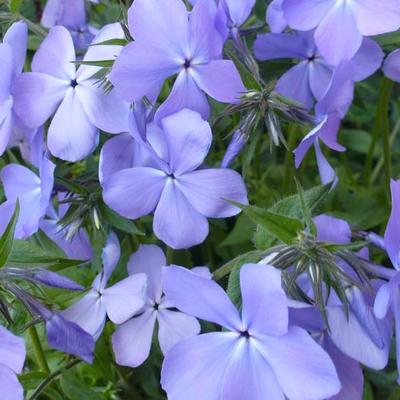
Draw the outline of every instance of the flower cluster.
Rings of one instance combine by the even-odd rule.
[[[6,400],[36,399],[46,390],[46,399],[61,390],[73,400],[69,387],[90,382],[101,390],[83,386],[82,397],[111,399],[128,398],[167,398],[171,400],[361,400],[373,371],[392,367],[390,349],[394,338],[398,372],[400,367],[400,180],[392,180],[391,145],[395,144],[399,123],[390,137],[388,112],[393,81],[400,82],[400,50],[395,50],[392,34],[400,29],[400,5],[394,0],[272,0],[264,10],[257,0],[134,0],[129,7],[106,0],[48,0],[44,7],[36,3],[37,24],[24,17],[8,25],[0,45],[0,178],[2,185],[0,204],[0,379]],[[344,160],[346,175],[334,168],[322,145],[338,153],[347,149],[339,134],[342,125],[360,131],[369,119],[348,123],[349,116],[357,113],[357,90],[383,73],[374,131],[367,144],[365,174],[369,187],[380,133],[384,136],[383,161],[377,161],[375,176],[384,168],[385,209],[391,197],[391,213],[387,223],[385,212],[363,225],[355,216],[329,207],[322,214],[316,211],[329,197],[354,183],[362,173],[350,174],[359,160]],[[305,168],[307,154],[313,147],[321,184],[305,192],[295,174]],[[78,379],[73,367],[84,360],[83,374],[103,364],[102,378]],[[137,368],[139,377],[156,370],[155,385],[141,384],[124,367]],[[271,206],[274,194],[286,194],[293,180],[298,193]],[[123,12],[120,22],[100,20],[112,6]],[[9,15],[21,17],[18,2],[11,2]],[[267,157],[269,168],[259,167]],[[303,179],[307,183],[315,181],[311,175]],[[277,179],[267,179],[277,169]],[[368,208],[359,203],[352,210]]]

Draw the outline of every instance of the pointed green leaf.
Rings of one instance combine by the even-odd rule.
[[[3,234],[0,239],[0,267],[2,267],[6,264],[8,260],[13,247],[14,237],[15,230],[19,215],[20,208],[18,200],[13,214]]]

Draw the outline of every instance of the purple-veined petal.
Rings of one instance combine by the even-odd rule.
[[[55,112],[70,87],[68,82],[51,76],[46,74],[33,72],[31,73],[25,73],[20,75],[13,81],[12,92],[14,99],[14,110],[24,123],[29,127],[36,128],[44,124],[49,117]]]
[[[263,400],[269,398],[276,400],[285,400],[285,396],[272,369],[253,344],[252,339],[248,340],[242,338],[238,343],[232,355],[232,359],[227,369],[224,380],[222,391],[222,398],[228,400],[240,400],[248,398],[254,400]]]
[[[167,99],[159,107],[155,115],[155,120],[158,124],[167,116],[177,113],[183,109],[189,109],[200,113],[203,119],[207,120],[210,113],[210,107],[206,96],[196,83],[190,70],[184,70],[179,73],[171,91]]]
[[[287,22],[284,16],[282,7],[283,3],[283,0],[273,0],[269,5],[267,9],[266,16],[266,21],[269,26],[272,33],[281,33],[287,26]]]
[[[384,243],[388,254],[394,267],[399,270],[400,268],[400,203],[400,180],[397,181],[393,180],[391,182],[391,186],[392,208],[391,213],[386,229],[384,237]]]
[[[116,324],[122,324],[135,314],[144,306],[146,298],[147,280],[147,276],[143,273],[129,276],[103,291],[101,299],[105,307],[108,316],[111,321]]]
[[[15,373],[21,373],[24,365],[26,355],[26,351],[24,342],[23,338],[16,336],[10,332],[2,326],[0,326],[0,365],[6,366]]]
[[[141,273],[145,273],[147,276],[147,292],[149,297],[152,302],[157,303],[160,301],[162,294],[162,274],[161,276],[162,267],[167,265],[167,261],[162,249],[155,245],[149,245],[141,244],[136,252],[132,254],[129,260],[127,268],[130,275]]]
[[[284,96],[290,98],[309,110],[314,105],[314,98],[310,87],[309,72],[309,65],[308,61],[303,61],[298,64],[286,72],[278,81],[276,87],[277,92]]]
[[[285,19],[292,28],[303,31],[311,30],[317,26],[323,19],[332,7],[332,0],[284,0],[282,6]]]
[[[111,72],[109,78],[118,96],[125,100],[130,102],[140,100],[145,96],[151,99],[155,99],[158,95],[164,80],[178,72],[183,66],[174,59],[166,57],[156,49],[152,48],[145,44],[137,42],[132,42],[123,49],[114,64]]]
[[[203,120],[200,114],[192,110],[184,109],[177,113],[163,119],[162,125],[168,150],[168,161],[172,173],[177,176],[189,171],[192,171],[200,166],[203,162],[209,151],[212,140],[212,134],[210,126],[207,121]]]
[[[51,318],[46,323],[46,327],[49,346],[60,351],[77,356],[81,358],[88,363],[92,363],[93,359],[93,354],[95,346],[95,342],[92,336],[73,322],[66,320],[59,314],[53,314]]]
[[[333,6],[324,18],[316,30],[315,35],[315,42],[320,52],[327,62],[333,65],[337,65],[343,60],[348,60],[352,58],[359,49],[362,43],[362,36],[357,28],[351,7],[347,1]]]
[[[106,320],[106,310],[104,305],[101,300],[100,295],[96,290],[92,289],[79,300],[62,312],[62,316],[66,319],[75,323],[91,335],[96,339],[99,337],[104,327]]]
[[[112,344],[117,364],[134,368],[140,365],[148,358],[150,351],[153,334],[156,318],[156,312],[152,309],[147,309],[140,315],[130,320],[117,328],[112,337]]]
[[[156,236],[166,244],[174,249],[182,249],[191,247],[202,243],[206,238],[209,231],[208,220],[196,210],[189,202],[176,183],[172,178],[168,178],[154,214],[153,226],[153,230]]]
[[[240,284],[242,296],[242,318],[245,329],[251,334],[282,335],[286,334],[288,330],[288,307],[286,295],[282,288],[280,271],[269,265],[246,264],[241,267],[240,274]]]
[[[110,176],[104,183],[103,198],[107,205],[123,216],[131,219],[135,219],[150,213],[155,209],[160,199],[161,194],[166,183],[167,178],[164,172],[153,168],[145,167],[136,167],[122,170]]]
[[[12,50],[14,63],[14,74],[21,73],[23,69],[25,61],[27,49],[28,41],[28,28],[27,24],[23,21],[19,21],[12,24],[5,34],[3,40],[3,42],[8,44]]]
[[[243,24],[250,15],[255,3],[255,0],[243,0],[239,1],[233,0],[223,0],[225,3],[229,12],[229,16],[231,21],[235,26],[239,26]]]
[[[194,317],[178,312],[165,309],[160,309],[157,313],[157,319],[159,327],[158,336],[160,347],[164,355],[176,344],[186,338],[199,334],[201,329],[199,322]]]
[[[63,160],[75,162],[83,159],[91,153],[97,145],[98,141],[98,130],[92,123],[85,112],[77,93],[74,89],[70,88],[53,118],[49,128],[47,142],[50,152],[55,156]]]
[[[163,270],[164,291],[169,301],[177,308],[185,313],[207,321],[213,322],[232,330],[241,330],[242,324],[237,310],[221,287],[215,282],[209,279],[201,277],[187,269],[176,266],[171,266]]]
[[[380,67],[384,58],[384,54],[380,46],[373,40],[368,38],[364,38],[362,44],[360,48],[355,55],[351,60],[356,66],[354,69],[354,81],[361,81],[367,78],[376,72]]]
[[[353,10],[358,29],[359,29],[362,35],[371,36],[381,34],[398,30],[400,26],[400,11],[398,2],[395,0],[385,0],[384,4],[378,0],[355,0],[350,3]]]
[[[291,327],[286,335],[277,337],[269,336],[264,336],[258,340],[255,345],[265,358],[272,368],[286,396],[292,400],[300,400],[307,399],[314,400],[328,398],[340,392],[341,386],[333,362],[325,351],[311,338],[307,332],[302,329],[295,327]]]
[[[223,218],[235,215],[241,212],[239,208],[229,203],[227,200],[231,200],[243,204],[248,204],[246,187],[240,174],[230,169],[223,168],[221,169],[202,169],[182,175],[177,181],[178,186],[190,203],[198,212],[207,217],[212,218]]]
[[[221,389],[227,368],[231,360],[238,338],[237,334],[224,332],[220,333],[214,332],[186,339],[174,346],[167,354],[164,360],[161,373],[161,384],[170,399],[179,400],[199,400],[210,399],[215,400],[221,398]]]
[[[241,95],[244,95],[247,90],[243,84],[239,73],[236,68],[234,63],[230,60],[213,60],[209,62],[210,63],[193,66],[192,76],[198,86],[210,96],[220,102],[236,104],[240,102]]]
[[[309,83],[311,91],[313,95],[317,100],[321,100],[329,87],[332,77],[332,68],[322,59],[316,59],[308,63],[308,71]]]
[[[75,60],[75,52],[71,36],[67,29],[62,26],[56,26],[51,29],[39,48],[36,52],[32,62],[32,71],[47,74],[68,82],[75,79],[76,71],[75,64],[73,63]]]
[[[37,190],[40,189],[40,178],[33,172],[27,168],[21,165],[17,164],[9,164],[1,170],[1,179],[3,183],[4,189],[5,194],[8,200],[17,200],[19,197],[30,194],[34,195]]]
[[[57,24],[62,14],[62,0],[48,0],[44,8],[41,19],[41,23],[44,27],[49,28],[50,28]]]

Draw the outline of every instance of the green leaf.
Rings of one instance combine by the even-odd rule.
[[[13,214],[3,234],[0,238],[0,267],[3,267],[7,262],[10,256],[13,247],[14,237],[15,230],[19,215],[20,208],[18,200]]]
[[[130,42],[126,39],[110,39],[105,41],[91,44],[90,46],[109,45],[121,46],[125,46]]]
[[[9,5],[10,11],[14,13],[18,13],[19,12],[22,1],[23,0],[10,0]]]
[[[277,239],[285,243],[290,244],[304,228],[303,224],[300,220],[273,213],[267,210],[254,206],[248,206],[230,201],[233,204],[242,209],[245,215],[246,215],[257,224],[267,230]]]
[[[113,66],[115,60],[101,60],[97,61],[71,61],[72,63],[80,65],[94,66],[101,67],[109,67],[109,68]]]
[[[102,396],[94,391],[83,382],[77,378],[73,371],[65,371],[62,376],[60,382],[63,393],[69,400],[83,400],[81,399],[90,400],[102,400]]]
[[[121,216],[108,207],[103,201],[99,201],[99,211],[102,217],[112,226],[126,233],[139,235],[144,237],[145,233],[140,230],[137,227],[133,222]]]

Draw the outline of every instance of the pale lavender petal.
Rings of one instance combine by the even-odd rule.
[[[282,6],[285,19],[292,28],[304,31],[310,30],[316,27],[323,19],[332,7],[332,0],[284,0]]]
[[[229,203],[228,200],[235,201],[242,204],[248,204],[247,191],[243,180],[240,174],[235,171],[224,168],[219,169],[205,169],[192,172],[180,176],[177,185],[194,208],[203,215],[210,218],[226,218],[238,214],[241,209]]]
[[[374,304],[374,313],[378,319],[382,319],[386,317],[389,310],[394,297],[394,291],[398,289],[394,287],[390,282],[381,286],[377,292]]]
[[[337,178],[335,170],[332,167],[326,158],[321,149],[318,141],[316,141],[314,145],[316,156],[318,168],[322,184],[326,185],[327,184],[334,182]]]
[[[230,363],[225,374],[222,391],[222,398],[228,400],[241,400],[245,399],[258,400],[272,399],[277,400],[285,400],[285,395],[273,371],[270,366],[250,340],[240,339],[235,349]]]
[[[121,324],[125,322],[139,311],[145,304],[147,284],[147,275],[143,274],[136,274],[128,277],[120,281],[114,285],[104,290],[101,297],[101,300],[105,307],[107,315],[112,322],[116,324]]]
[[[203,162],[209,151],[212,140],[212,134],[210,126],[207,121],[203,120],[200,114],[192,110],[184,109],[177,113],[163,119],[162,125],[168,149],[168,162],[172,172],[176,177],[187,172],[192,171],[199,167]]]
[[[174,266],[163,269],[164,291],[169,301],[177,308],[185,313],[207,321],[213,322],[229,329],[237,330],[241,330],[242,324],[238,312],[222,288],[215,282],[211,280],[200,276],[182,267]]]
[[[286,295],[282,287],[280,271],[269,265],[250,264],[246,264],[241,267],[240,274],[240,285],[242,296],[242,320],[246,330],[251,334],[280,335],[286,334],[288,330],[288,305]]]
[[[42,14],[41,20],[41,24],[46,28],[50,28],[57,24],[62,14],[62,0],[47,0],[47,2]]]
[[[156,236],[166,244],[174,249],[182,249],[191,247],[202,243],[206,238],[209,231],[208,220],[196,210],[189,202],[176,183],[172,178],[168,178],[154,214],[153,226],[153,230]]]
[[[296,327],[291,327],[286,335],[277,337],[269,336],[263,336],[262,339],[257,341],[255,345],[265,358],[272,368],[286,396],[292,400],[302,400],[307,399],[314,400],[327,398],[336,394],[340,391],[341,387],[333,362],[328,355],[309,335],[306,331]]]
[[[112,344],[117,364],[134,368],[140,365],[148,358],[150,351],[153,334],[156,318],[156,312],[153,310],[147,310],[139,316],[132,319],[117,328],[112,337]]]
[[[13,115],[10,108],[10,111],[3,121],[0,121],[0,155],[2,155],[9,145],[10,141],[10,139],[12,136],[14,125],[14,120]]]
[[[101,257],[103,266],[103,270],[102,275],[100,282],[100,290],[104,289],[108,281],[117,265],[120,258],[121,252],[119,240],[115,233],[111,232],[108,237],[105,246],[102,251]]]
[[[97,128],[109,133],[119,133],[128,131],[128,117],[130,110],[129,103],[122,101],[116,94],[115,89],[108,93],[104,93],[104,88],[99,86],[98,82],[90,80],[78,84],[75,90],[82,106],[88,118]]]
[[[51,29],[39,48],[36,52],[32,62],[32,71],[51,75],[62,80],[70,81],[74,79],[76,75],[75,60],[75,52],[71,36],[67,29],[61,26],[56,26]]]
[[[233,104],[240,103],[241,96],[245,94],[247,90],[243,84],[239,73],[236,68],[232,60],[213,60],[208,63],[200,65],[193,66],[192,75],[198,86],[210,96],[220,102]]]
[[[258,35],[254,44],[254,51],[257,58],[261,61],[285,58],[304,59],[308,58],[311,55],[310,50],[315,52],[315,46],[312,41],[312,46],[310,46],[304,35],[298,34],[291,34],[287,33],[281,34],[267,33]]]
[[[143,97],[146,96],[152,99],[157,97],[164,80],[178,72],[182,66],[179,60],[166,57],[156,49],[149,47],[148,45],[137,42],[132,42],[123,49],[115,62],[109,78],[115,89],[118,96],[125,100],[130,102],[139,100]]]
[[[341,119],[338,113],[332,113],[328,115],[326,123],[322,127],[319,133],[319,137],[326,146],[333,150],[337,151],[342,152],[346,150],[346,148],[338,143],[337,138],[341,122]]]
[[[390,258],[393,265],[396,269],[400,269],[400,223],[399,225],[400,217],[400,180],[396,181],[392,179],[391,184],[392,210],[386,229],[384,237],[384,241],[387,252]]]
[[[376,72],[380,67],[384,58],[384,54],[379,44],[372,40],[373,39],[364,38],[362,44],[360,48],[351,61],[357,66],[354,69],[354,75],[353,79],[356,81],[361,81],[367,78]]]
[[[243,24],[250,15],[253,7],[256,1],[254,0],[243,0],[239,1],[235,0],[223,0],[225,3],[229,11],[229,16],[231,21],[234,25],[239,26]]]
[[[174,346],[167,354],[164,360],[161,373],[161,384],[163,389],[167,392],[168,398],[176,400],[189,400],[219,399],[221,395],[221,387],[229,364],[232,358],[237,341],[237,335],[232,333],[218,333],[214,332],[186,339]]]
[[[54,314],[46,323],[46,327],[49,346],[60,351],[77,356],[89,363],[93,363],[93,354],[95,346],[95,342],[92,336],[83,330],[76,324],[70,321],[65,320],[60,314]]]
[[[24,342],[23,338],[16,336],[2,326],[0,326],[0,364],[8,367],[15,373],[21,373],[24,365],[26,355],[26,351]]]
[[[83,159],[91,153],[97,145],[98,141],[98,131],[89,119],[75,90],[70,88],[53,118],[49,128],[47,142],[50,152],[55,156],[63,160],[75,162]]]
[[[224,155],[224,157],[221,163],[221,168],[228,168],[236,159],[246,144],[248,139],[245,134],[241,131],[237,130],[233,135],[228,147]]]
[[[3,183],[4,189],[5,194],[8,200],[16,200],[22,196],[25,196],[29,194],[35,195],[35,192],[37,192],[41,184],[40,179],[37,175],[27,168],[21,165],[17,164],[9,164],[1,170],[1,179]]]
[[[99,337],[104,327],[106,319],[106,310],[104,305],[101,300],[98,292],[92,289],[89,293],[85,295],[79,300],[73,304],[67,309],[62,312],[62,316],[66,319],[75,323],[91,335],[96,339]]]
[[[308,63],[309,82],[310,88],[314,96],[317,100],[321,100],[329,87],[332,77],[333,72],[331,67],[322,59],[316,59]]]
[[[8,44],[13,52],[14,66],[14,74],[22,72],[24,65],[26,56],[28,41],[28,28],[27,24],[23,21],[19,21],[12,24],[5,34],[3,40],[3,42]]]
[[[131,219],[135,219],[150,213],[156,208],[167,179],[165,173],[159,170],[147,167],[137,167],[122,170],[112,175],[109,179],[104,182],[103,198],[107,205],[120,214]],[[129,202],[124,200],[129,198]]]
[[[357,27],[352,10],[347,2],[343,2],[334,5],[324,18],[315,33],[315,42],[320,52],[327,62],[333,65],[337,65],[343,60],[348,60],[352,58],[359,49],[362,43],[362,36]]]
[[[167,354],[170,349],[179,342],[189,337],[199,334],[201,329],[199,322],[195,318],[179,312],[163,309],[158,311],[157,315],[157,319],[159,327],[158,337],[161,350],[164,355]]]
[[[332,400],[361,400],[363,395],[364,385],[364,378],[362,369],[358,362],[347,356],[338,349],[327,335],[325,335],[323,346],[334,362],[339,379],[342,385],[342,390],[336,395],[329,399]]]
[[[11,369],[4,365],[0,363],[0,386],[2,390],[2,400],[23,400],[24,396],[24,392],[23,388],[16,375]]]
[[[381,34],[398,30],[400,26],[400,11],[398,2],[395,0],[385,0],[384,5],[381,1],[373,0],[355,0],[351,2],[351,7],[353,10],[358,29],[359,29],[362,35],[371,36]]]
[[[397,81],[395,82],[400,82],[400,49],[398,49],[389,54],[385,61],[383,68],[383,70],[386,76],[392,80]]]
[[[313,220],[317,228],[317,240],[322,241],[340,244],[346,244],[351,242],[352,233],[349,225],[347,221],[326,215],[318,215]]]
[[[85,26],[86,22],[86,11],[85,0],[62,0],[62,14],[56,24],[62,25],[66,27],[71,30],[78,30]]]
[[[158,0],[137,0],[130,8],[128,12],[128,23],[130,32],[135,41],[145,44],[149,47],[154,47],[159,53],[163,51],[163,55],[172,58],[183,57],[188,53],[189,47],[189,33],[188,14],[185,4],[180,0],[170,0],[166,2]]]
[[[161,275],[162,267],[167,265],[167,260],[161,248],[155,245],[149,245],[141,244],[136,252],[131,255],[127,266],[129,275],[144,273],[148,276],[147,283],[147,293],[152,302],[159,302],[162,295],[162,279]]]
[[[11,106],[8,106],[6,112],[3,108],[3,103],[9,100],[10,94],[10,88],[12,80],[13,72],[13,56],[11,48],[8,44],[4,44],[0,43],[0,60],[2,67],[2,75],[0,81],[0,106],[1,104],[0,113],[0,122],[8,113]],[[12,104],[10,101],[8,104]]]
[[[31,280],[45,285],[51,287],[59,288],[63,289],[68,290],[80,291],[84,289],[83,287],[71,279],[57,273],[44,269],[37,269],[32,272]]]
[[[13,81],[12,93],[14,98],[14,109],[16,113],[27,126],[31,128],[36,128],[42,126],[46,121],[56,110],[66,94],[71,85],[67,82],[43,73],[23,73]]]
[[[297,102],[308,109],[312,107],[314,103],[314,98],[310,88],[309,73],[309,65],[308,61],[303,61],[298,64],[286,72],[278,81],[276,87],[277,92],[284,96]]]
[[[283,5],[283,0],[273,0],[270,4],[267,9],[266,16],[266,20],[270,28],[271,32],[276,33],[281,33],[287,26],[287,22],[284,16],[282,5]]]

